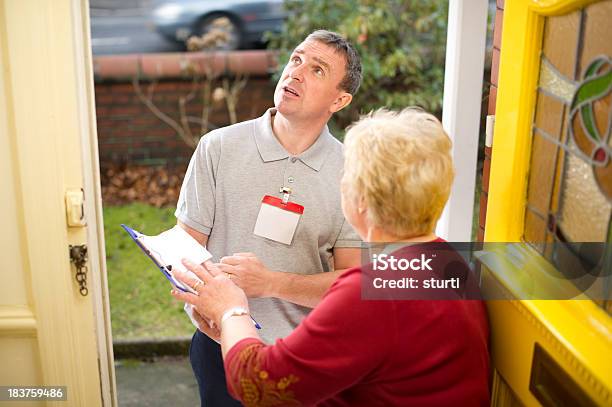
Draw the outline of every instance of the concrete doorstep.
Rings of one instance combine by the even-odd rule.
[[[165,407],[169,405],[182,406],[200,406],[198,387],[188,358],[188,354],[191,337],[171,337],[164,338],[117,339],[113,341],[117,387],[117,395],[119,406],[124,407]]]

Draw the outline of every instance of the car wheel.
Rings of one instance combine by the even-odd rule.
[[[212,42],[207,48],[217,50],[235,50],[241,47],[242,39],[242,34],[238,23],[233,18],[223,14],[215,14],[204,17],[197,25],[195,31],[196,35],[201,37],[214,32],[223,34],[218,37],[223,37],[214,42],[215,36],[211,36]]]

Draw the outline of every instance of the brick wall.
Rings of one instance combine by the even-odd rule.
[[[189,159],[194,150],[183,142],[173,129],[153,114],[138,97],[131,82],[138,68],[143,79],[141,82],[143,90],[147,89],[152,74],[141,67],[151,66],[159,80],[152,100],[162,111],[176,120],[180,117],[178,103],[179,98],[188,94],[191,89],[191,82],[180,77],[179,65],[183,57],[179,54],[164,54],[159,56],[160,63],[156,63],[156,55],[142,56],[96,57],[94,62],[95,70],[95,95],[100,162],[102,169],[113,163],[120,163],[154,165],[184,165]],[[226,75],[231,76],[237,72],[249,74],[249,80],[241,94],[237,108],[238,121],[242,121],[260,116],[273,102],[274,85],[269,74],[273,68],[274,60],[270,58],[266,51],[250,52],[246,57],[238,51],[237,60],[245,62],[241,68],[229,63],[217,68]],[[221,100],[213,104],[210,118],[210,122],[219,127],[227,125],[230,121],[225,102]],[[186,110],[189,115],[198,116],[202,110],[201,99],[196,97],[187,105]],[[192,129],[195,135],[201,133],[196,125]],[[214,86],[220,86],[219,81]]]
[[[495,115],[498,80],[499,65],[501,46],[501,37],[503,25],[504,0],[497,0],[496,5],[497,7],[494,25],[493,48],[492,54],[490,88],[488,102],[488,115]],[[485,146],[485,154],[483,166],[482,181],[482,188],[480,198],[479,227],[478,236],[478,241],[483,241],[486,219],[486,212],[488,200],[488,192],[489,180],[492,152],[492,148]]]

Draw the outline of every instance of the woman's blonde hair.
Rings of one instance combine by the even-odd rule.
[[[427,234],[432,232],[449,196],[454,176],[451,154],[451,141],[436,117],[418,108],[407,108],[399,112],[381,109],[364,116],[360,120],[349,127],[345,139],[345,157],[343,187],[348,194],[348,199],[353,199],[355,203],[363,202],[367,208],[367,222],[399,237],[412,237]]]

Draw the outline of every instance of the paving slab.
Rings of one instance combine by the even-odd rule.
[[[200,405],[197,385],[188,357],[162,357],[144,361],[131,359],[115,360],[116,377],[118,392],[118,403],[120,407],[135,407],[145,406],[150,407],[165,406],[183,406],[187,407]]]

